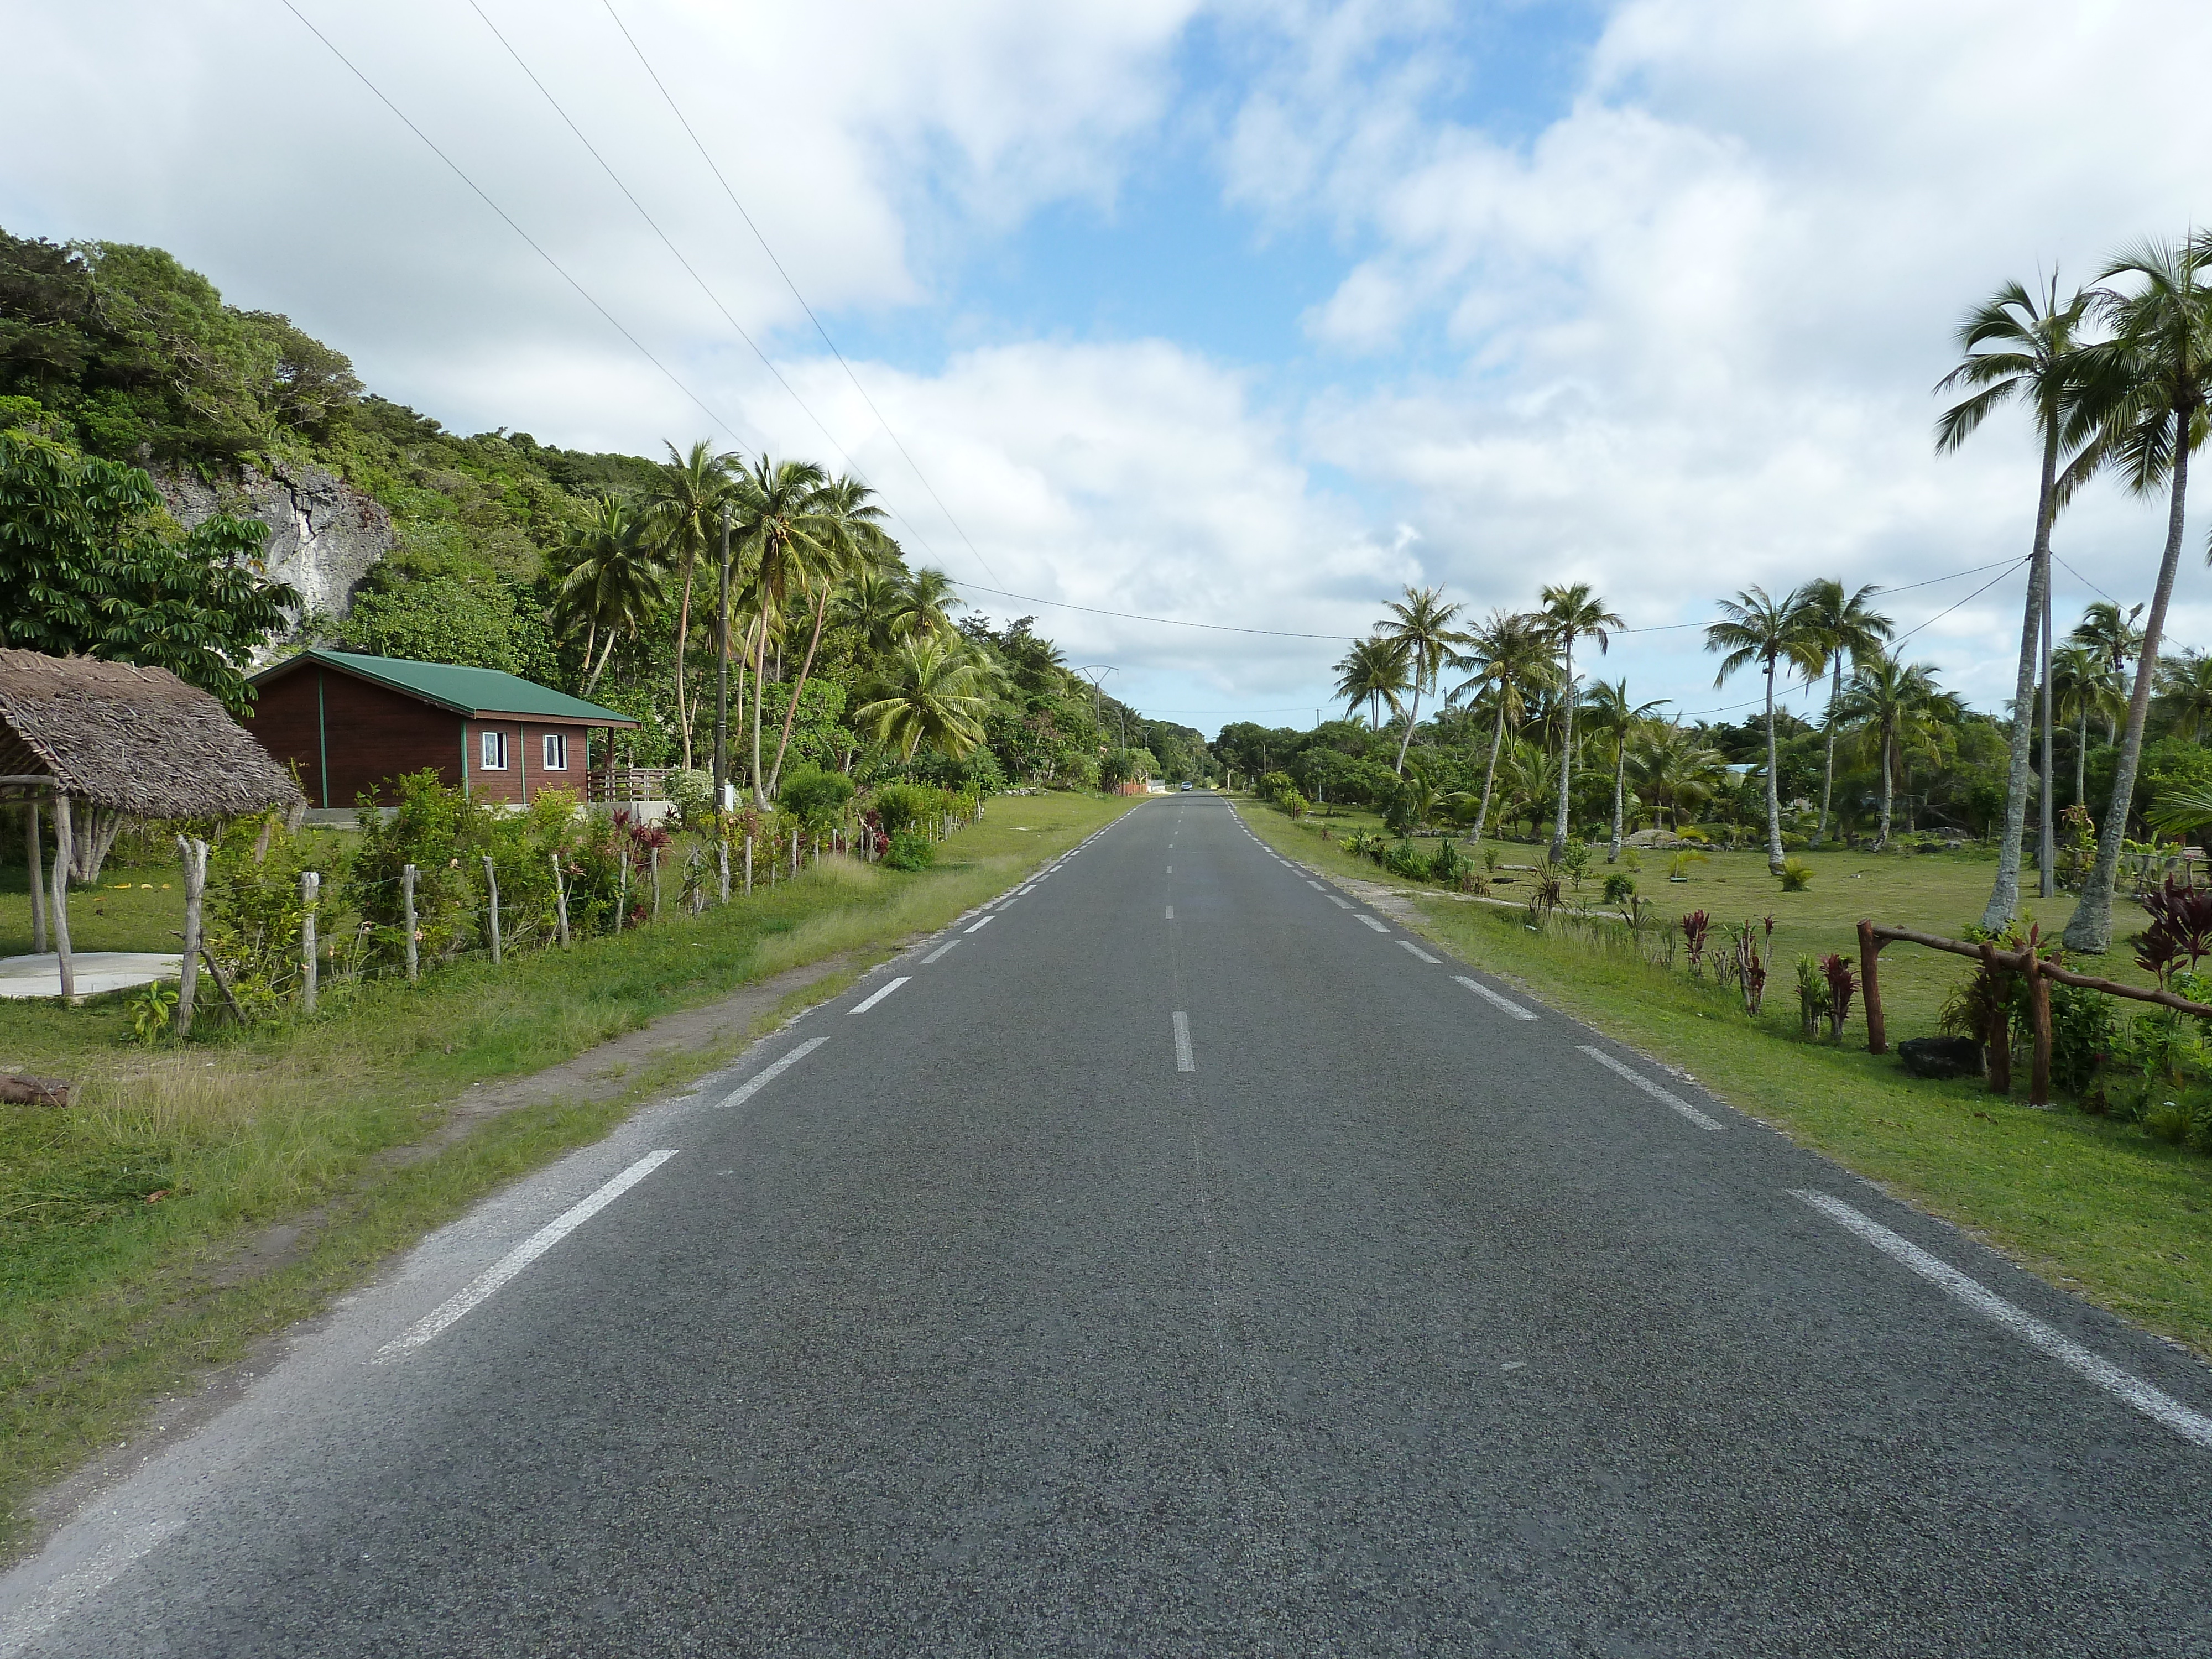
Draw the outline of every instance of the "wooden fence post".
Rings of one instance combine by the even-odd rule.
[[[404,866],[402,873],[403,915],[404,931],[404,952],[407,978],[411,984],[419,980],[419,961],[416,894],[418,874],[416,866],[410,863]]]
[[[2051,1103],[2051,1069],[2052,1042],[2052,1025],[2049,979],[2036,952],[2032,937],[2024,963],[2027,975],[2033,1036],[2033,1052],[2030,1088],[2030,1104],[2044,1107]]]
[[[305,1011],[311,1014],[316,1012],[318,1000],[318,980],[316,908],[319,891],[319,873],[307,871],[301,876],[301,890],[303,905],[302,933],[303,998]]]
[[[731,893],[731,875],[728,840],[726,831],[718,826],[716,847],[719,894],[720,903],[725,906],[729,902]]]
[[[2001,1000],[1992,1006],[1984,1037],[1988,1057],[1987,1064],[1990,1092],[2008,1096],[2011,1088],[2009,1014]],[[1994,994],[2001,988],[2000,969],[1993,945],[1985,941],[1979,945],[1985,981]]]
[[[753,836],[749,832],[745,837],[744,845],[743,881],[744,896],[750,897],[753,890],[754,880],[754,861],[755,842]]]
[[[1862,918],[1857,926],[1860,945],[1862,994],[1868,1031],[1868,1049],[1870,1054],[1879,1055],[1888,1052],[1883,1012],[1877,977],[1880,945],[1875,939],[1872,921]]]
[[[620,850],[619,857],[620,862],[617,904],[615,930],[618,934],[623,931],[626,921],[627,899],[629,870],[629,849],[626,843]]]
[[[193,1018],[202,932],[204,883],[208,848],[204,841],[176,836],[182,854],[185,903],[179,986],[174,1018],[177,1035],[180,1040],[189,1036]]]
[[[565,948],[572,944],[566,887],[557,852],[549,854],[552,867],[556,895],[556,917],[559,943]]]
[[[33,926],[33,954],[44,954],[49,948],[47,908],[43,879],[44,865],[40,805],[34,799],[26,802],[27,869]]]
[[[69,867],[72,854],[70,805],[67,796],[57,794],[52,803],[55,848],[49,897],[50,921],[61,993],[65,1000],[75,999],[73,957],[68,927],[67,904]]]
[[[651,920],[657,925],[660,921],[662,901],[660,872],[659,848],[656,844],[649,851],[649,869],[652,889]]]
[[[491,959],[495,966],[500,966],[502,961],[501,936],[499,894],[493,857],[488,854],[481,856],[488,891],[489,938]]]

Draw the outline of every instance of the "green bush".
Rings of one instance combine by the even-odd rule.
[[[945,791],[928,786],[911,783],[894,783],[874,790],[869,804],[885,833],[893,837],[933,824],[951,807],[951,798]]]
[[[1620,872],[1607,873],[1605,878],[1602,892],[1604,902],[1609,906],[1620,906],[1626,903],[1636,895],[1636,882],[1630,875]]]
[[[1463,873],[1469,872],[1471,866],[1453,840],[1448,837],[1439,842],[1429,862],[1428,878],[1448,887],[1457,886]]]
[[[884,862],[890,867],[903,871],[920,871],[927,869],[934,863],[935,845],[925,836],[909,830],[892,833]]]
[[[840,773],[806,764],[795,769],[786,777],[779,794],[779,804],[785,811],[798,818],[811,833],[824,834],[840,820],[856,791],[850,779]]]
[[[1790,858],[1785,860],[1778,874],[1784,892],[1800,892],[1808,890],[1814,872],[1814,866],[1801,859]]]

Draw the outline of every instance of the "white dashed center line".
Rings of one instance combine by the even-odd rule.
[[[828,1041],[827,1037],[816,1037],[799,1044],[790,1052],[764,1068],[716,1104],[716,1109],[726,1109],[741,1104],[769,1082]]]
[[[1172,905],[1165,906],[1165,920],[1171,921],[1175,920],[1175,910]]]
[[[1722,1127],[1719,1122],[1694,1106],[1657,1085],[1623,1062],[1597,1048],[1588,1045],[1580,1045],[1581,1051],[1652,1097],[1665,1104],[1702,1128],[1717,1131]]]
[[[1401,939],[1398,941],[1403,948],[1420,961],[1433,965],[1438,963],[1440,959],[1424,951],[1409,940]]]
[[[1173,1013],[1172,1021],[1177,1068],[1179,1072],[1195,1072],[1194,1060],[1187,1013],[1179,1011]]]
[[[1515,1018],[1525,1021],[1535,1021],[1538,1015],[1472,978],[1455,975],[1455,981]]]
[[[971,934],[989,925],[991,921],[997,918],[994,915],[987,915],[965,930],[965,933]]]
[[[922,959],[923,965],[933,963],[956,946],[961,941],[956,938],[941,945]]]
[[[1377,933],[1387,933],[1389,929],[1388,925],[1370,915],[1361,914],[1357,919]]]
[[[867,1012],[910,980],[908,976],[900,976],[892,980],[848,1011],[849,1015],[860,1015]]]

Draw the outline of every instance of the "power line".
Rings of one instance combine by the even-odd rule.
[[[2108,592],[2089,579],[2084,576],[2054,551],[2051,556],[2079,580],[2108,601],[2117,605],[2118,602]]]
[[[1346,636],[1338,633],[1316,633],[1279,630],[1211,623],[1114,611],[1016,593],[963,582],[958,586],[968,591],[989,593],[1031,604],[1119,618],[1207,630],[1290,638],[1328,640],[1340,642]]]
[[[501,220],[643,356],[735,442],[739,441],[732,425],[671,370],[526,231],[315,25],[289,0],[280,0],[288,10]]]
[[[1889,642],[1892,650],[1905,641],[1967,604],[2004,580],[2010,572],[2007,570],[1965,597]],[[2013,568],[2016,568],[2028,562],[2026,558],[2014,562]]]
[[[1911,584],[1878,590],[1885,597],[1948,581],[2002,567],[2008,568],[2018,560],[2003,560]],[[1644,633],[1702,628],[1709,625],[1697,621],[1636,628],[1624,628],[1608,631],[1618,634]]]
[[[860,395],[943,514],[983,568],[996,581],[997,574],[944,501],[863,385],[744,206],[612,4],[612,0],[603,0],[605,9],[732,204]]]

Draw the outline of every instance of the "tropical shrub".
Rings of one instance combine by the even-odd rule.
[[[1800,892],[1807,890],[1815,872],[1813,866],[1800,859],[1791,858],[1785,860],[1778,874],[1784,892]]]
[[[927,836],[911,830],[892,832],[884,861],[891,868],[910,872],[927,869],[934,863],[935,846]]]
[[[780,806],[798,819],[811,833],[825,834],[842,819],[845,808],[855,795],[854,785],[843,774],[806,764],[793,770],[784,780],[779,796]]]

